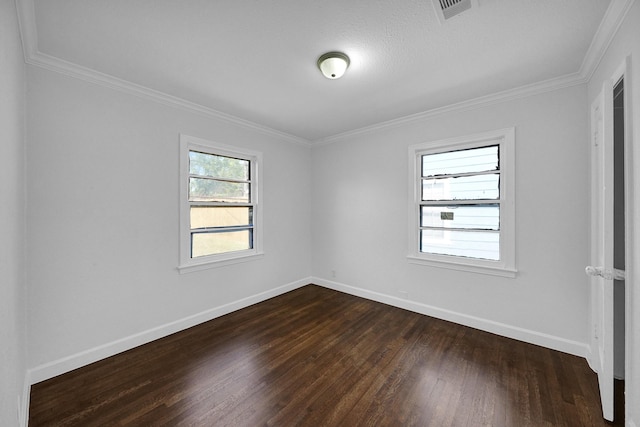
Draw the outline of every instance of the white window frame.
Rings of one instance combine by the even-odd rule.
[[[262,153],[217,143],[191,136],[180,134],[180,202],[180,259],[178,269],[181,273],[219,267],[240,262],[250,261],[263,256],[263,233],[261,197],[262,191]],[[251,204],[253,208],[253,249],[223,253],[191,258],[191,249],[190,207],[189,198],[189,151],[196,151],[209,154],[242,159],[250,161],[251,191]]]
[[[408,148],[409,172],[409,206],[408,237],[409,249],[407,258],[409,262],[429,266],[507,277],[515,277],[517,273],[516,267],[515,238],[515,128],[511,127],[482,133],[412,145]],[[420,220],[422,155],[482,147],[490,145],[499,145],[500,164],[500,260],[494,260],[435,254],[420,252]]]

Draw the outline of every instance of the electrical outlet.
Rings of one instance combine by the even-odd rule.
[[[335,270],[331,270],[331,276],[332,278],[336,278],[336,272]]]
[[[408,292],[406,291],[399,291],[399,294],[401,298],[408,299]]]

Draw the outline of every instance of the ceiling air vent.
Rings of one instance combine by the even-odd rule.
[[[437,16],[441,23],[443,23],[447,20],[452,18],[464,12],[473,8],[477,7],[477,0],[432,0],[435,11]]]

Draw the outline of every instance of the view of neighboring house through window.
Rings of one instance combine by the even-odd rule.
[[[420,252],[495,260],[500,260],[499,240],[500,222],[500,187],[499,150],[497,145],[422,155],[422,194],[420,208]]]
[[[254,255],[259,253],[258,247],[259,237],[257,221],[258,213],[258,198],[257,173],[260,154],[237,150],[232,147],[214,144],[191,137],[183,136],[181,167],[183,178],[181,214],[182,243],[181,252],[181,266],[222,261]]]
[[[410,206],[410,259],[422,263],[509,276],[515,274],[513,167],[514,159],[514,129],[506,129],[462,138],[413,145],[409,150],[409,158],[413,165],[411,177],[412,196]]]

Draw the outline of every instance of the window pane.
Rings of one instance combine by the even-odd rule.
[[[233,180],[240,180],[244,181],[249,180],[250,161],[246,160],[216,155],[192,151],[189,152],[190,165],[190,174],[193,174],[218,178],[223,178]]]
[[[191,177],[189,180],[189,201],[206,201],[219,202],[246,203],[250,202],[250,183],[229,182],[203,178],[195,178]]]
[[[495,204],[489,204],[485,205],[472,205],[444,206],[421,206],[421,227],[460,228],[464,229],[493,230],[499,230],[500,220],[500,214],[499,205]]]
[[[208,233],[192,233],[192,258],[222,253],[252,249],[253,245],[253,230],[241,230],[237,231],[222,232]]]
[[[420,247],[421,252],[445,255],[494,260],[500,260],[499,239],[499,232],[483,231],[433,230],[421,230]]]
[[[453,178],[451,177],[439,179],[433,178],[422,180],[422,200],[426,201],[443,200],[499,199],[499,174],[489,174],[485,175],[468,176]]]
[[[499,169],[498,152],[498,146],[486,147],[425,155],[422,156],[422,177],[452,174],[480,172],[497,170]]]
[[[252,218],[253,208],[249,207],[213,207],[193,206],[190,210],[190,225],[191,229],[222,227],[237,226],[252,225]]]

